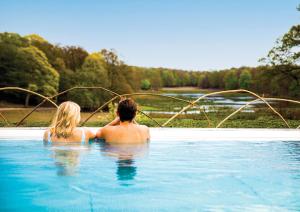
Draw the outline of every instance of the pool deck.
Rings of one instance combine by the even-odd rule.
[[[250,129],[240,128],[236,129],[230,128],[221,128],[217,129],[213,128],[150,128],[151,140],[156,141],[254,141],[252,142],[261,141],[300,141],[300,129]],[[41,140],[43,135],[43,131],[47,128],[34,127],[22,128],[15,128],[0,128],[0,139],[19,140]],[[88,128],[95,132],[98,128]]]

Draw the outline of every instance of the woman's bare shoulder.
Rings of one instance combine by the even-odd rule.
[[[89,138],[87,139],[91,139],[95,138],[96,134],[94,132],[87,128],[83,128],[85,135]]]
[[[44,132],[43,139],[44,141],[48,140],[48,135],[50,132],[49,128],[48,130],[47,128]]]

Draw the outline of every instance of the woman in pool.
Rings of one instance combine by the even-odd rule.
[[[95,134],[87,129],[77,127],[81,119],[80,114],[80,109],[79,105],[71,101],[67,101],[60,104],[51,125],[48,130],[45,131],[44,136],[44,141],[50,142],[80,142],[83,144],[91,139],[95,138]]]

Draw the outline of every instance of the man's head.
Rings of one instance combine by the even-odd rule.
[[[132,121],[136,115],[137,107],[136,103],[132,99],[128,98],[129,99],[122,100],[119,102],[117,110],[118,116],[119,114],[120,121],[124,122],[125,121]]]

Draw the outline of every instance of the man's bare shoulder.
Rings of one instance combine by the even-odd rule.
[[[106,126],[101,129],[103,132],[109,132],[113,131],[119,127],[117,126]]]
[[[148,130],[150,128],[148,126],[144,125],[139,125],[137,126],[144,130]]]
[[[150,131],[148,126],[144,125],[139,125],[140,129],[143,134],[144,135],[145,135],[147,140],[150,140]]]
[[[142,132],[148,134],[149,134],[149,127],[145,125],[138,125],[138,129]]]
[[[96,136],[98,138],[104,138],[109,134],[112,132],[113,128],[113,126],[105,126],[101,128],[97,131]]]

